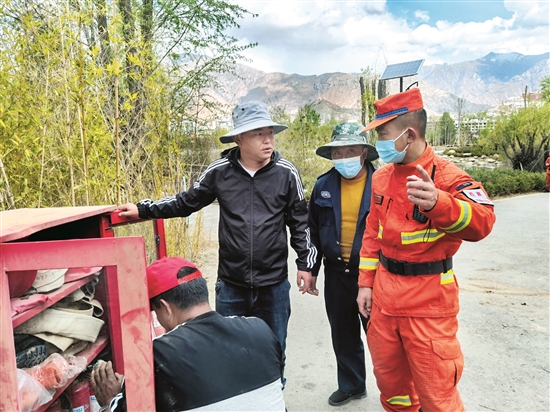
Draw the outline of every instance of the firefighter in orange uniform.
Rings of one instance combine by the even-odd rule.
[[[495,221],[494,206],[481,185],[455,165],[437,156],[425,140],[426,116],[420,90],[416,88],[376,101],[377,116],[364,130],[376,129],[378,136],[376,147],[381,159],[388,164],[373,174],[371,209],[367,219],[360,255],[358,305],[363,316],[370,317],[367,339],[383,407],[388,411],[439,411],[463,411],[464,407],[456,386],[462,374],[464,359],[456,335],[458,327],[457,316],[459,310],[458,285],[453,269],[452,259],[463,240],[478,241],[490,234]]]

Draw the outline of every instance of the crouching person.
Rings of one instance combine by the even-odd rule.
[[[212,310],[208,302],[208,291],[206,282],[198,268],[187,260],[177,257],[157,260],[147,268],[147,281],[150,303],[160,323],[168,332],[153,340],[156,401],[156,411],[258,411],[285,411],[281,380],[282,366],[282,350],[277,338],[264,321],[258,318],[236,317],[224,317]],[[107,362],[100,365],[92,374],[92,383],[97,399],[103,410],[125,411],[125,395],[123,389],[123,377],[113,371],[111,363]]]

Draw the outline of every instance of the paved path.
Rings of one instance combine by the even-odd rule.
[[[550,411],[549,388],[550,384],[549,303],[549,194],[542,193],[496,200],[497,221],[491,236],[478,243],[464,243],[455,259],[455,269],[461,289],[461,304],[459,337],[465,357],[465,368],[459,387],[467,411]],[[338,408],[329,406],[326,399],[336,388],[336,366],[331,344],[329,327],[325,312],[323,298],[299,294],[295,285],[295,255],[291,253],[290,260],[292,312],[287,343],[287,363],[286,374],[288,381],[284,393],[288,411],[382,411],[369,356],[367,350],[367,398]],[[213,205],[204,210],[206,229],[217,230],[217,206]],[[322,274],[318,284],[322,296],[323,281]]]

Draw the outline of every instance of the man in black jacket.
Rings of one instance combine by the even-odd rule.
[[[147,198],[136,205],[129,203],[121,206],[119,216],[133,218],[169,218],[179,216],[184,217],[203,208],[217,199],[220,207],[218,281],[216,285],[216,311],[223,315],[254,316],[261,318],[269,325],[281,343],[284,359],[290,304],[287,260],[288,252],[286,226],[290,229],[292,246],[297,254],[297,283],[303,294],[310,289],[311,271],[315,263],[317,251],[311,242],[307,219],[307,206],[301,179],[294,165],[280,156],[274,149],[274,135],[287,127],[273,122],[264,103],[252,102],[239,105],[233,111],[233,130],[220,138],[222,143],[236,142],[237,147],[231,149],[221,158],[210,164],[189,191],[153,202]]]
[[[212,411],[285,411],[281,382],[282,360],[281,347],[276,337],[264,321],[257,318],[233,317],[224,317],[212,310],[208,302],[208,290],[206,282],[198,268],[186,259],[171,257],[156,261],[147,268],[147,284],[151,307],[155,312],[160,323],[168,332],[153,339],[156,411],[169,411],[207,410]],[[91,380],[97,400],[104,410],[109,409],[113,412],[125,411],[125,394],[123,390],[123,377],[113,371],[111,361],[94,367]]]

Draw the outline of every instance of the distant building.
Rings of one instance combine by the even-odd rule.
[[[231,120],[216,120],[218,121],[214,121],[214,128],[220,129],[222,128],[226,129],[230,129],[232,128],[232,124]]]
[[[509,98],[502,102],[502,105],[510,107],[515,110],[525,107],[526,102],[529,104],[542,105],[542,96],[540,92],[533,92],[527,94],[527,100],[523,94]]]
[[[489,126],[491,130],[494,128],[495,120],[493,116],[486,117],[480,117],[482,118],[475,117],[461,118],[462,130],[466,129],[472,137],[478,137],[479,131],[484,129]],[[458,118],[456,115],[453,120],[456,129],[458,130]]]

